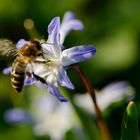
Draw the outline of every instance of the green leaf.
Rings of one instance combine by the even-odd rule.
[[[89,114],[83,110],[83,109],[79,107],[74,104],[73,105],[73,106],[80,120],[83,127],[84,132],[85,132],[87,137],[86,140],[101,140],[101,136],[99,130],[97,126],[96,121],[93,116],[89,116],[91,115]]]
[[[64,94],[64,91],[69,98],[69,102],[70,101],[73,107],[73,108],[79,119],[80,120],[84,135],[85,135],[85,138],[82,139],[91,140],[101,140],[101,136],[96,120],[96,118],[94,117],[95,116],[87,112],[82,108],[76,105],[73,99],[73,97],[70,91],[65,89],[65,90],[61,88],[61,90]],[[79,139],[81,140],[81,138]]]
[[[80,138],[74,131],[73,129],[70,130],[65,133],[65,135],[64,140],[79,140]]]
[[[138,115],[136,106],[134,102],[132,101],[130,102],[129,103],[124,113],[123,120],[122,119],[121,134],[121,140],[136,140],[140,139],[138,137]]]

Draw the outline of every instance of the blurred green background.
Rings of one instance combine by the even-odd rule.
[[[40,36],[42,36],[47,40],[47,27],[51,19],[56,16],[60,16],[62,20],[65,11],[73,11],[77,18],[83,22],[85,27],[83,31],[80,32],[76,31],[72,31],[67,37],[65,41],[65,46],[68,47],[85,44],[93,44],[97,50],[96,56],[79,64],[99,93],[106,85],[119,81],[127,81],[135,91],[135,100],[139,113],[140,105],[140,29],[140,0],[106,0],[108,1],[100,0],[28,0],[0,0],[0,38],[8,38],[16,43],[20,39],[22,38],[30,40],[31,38],[23,26],[25,19],[30,18],[34,21],[35,26]],[[34,86],[31,86],[24,89],[23,94],[19,95],[11,88],[10,77],[2,74],[2,70],[9,65],[10,61],[8,58],[0,57],[0,134],[0,140],[9,140],[13,139],[18,140],[46,140],[51,139],[55,140],[50,133],[43,134],[38,135],[33,132],[33,125],[29,125],[28,123],[24,123],[17,125],[11,124],[5,121],[4,116],[6,111],[12,108],[21,108],[25,110],[31,110],[31,104],[33,99],[46,91],[45,89],[40,89]],[[73,101],[75,97],[69,95],[75,95],[77,92],[83,95],[86,91],[82,83],[74,72],[69,70],[68,73],[72,82],[76,88],[74,92],[68,93],[71,91],[62,91],[70,100],[69,104],[71,105],[78,119],[82,125],[78,126],[78,131],[75,125],[65,132],[61,139],[72,140],[83,140],[98,139],[93,136],[94,132],[98,135],[97,125],[95,115],[82,108],[77,106]],[[103,111],[104,117],[111,132],[113,140],[118,140],[120,137],[122,116],[127,103],[127,101],[122,100],[118,102],[113,103]],[[85,118],[90,121],[86,124],[84,122]],[[57,126],[57,120],[55,126],[49,129],[55,129]],[[53,102],[59,102],[55,99],[50,101]],[[93,124],[92,127],[88,125]],[[49,109],[49,106],[45,107]]]

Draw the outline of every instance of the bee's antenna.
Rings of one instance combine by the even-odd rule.
[[[40,45],[45,44],[54,45],[54,44],[47,42],[43,42],[41,43],[40,44]]]

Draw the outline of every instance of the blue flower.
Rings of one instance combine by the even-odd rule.
[[[92,57],[96,52],[96,49],[91,45],[86,46],[86,45],[79,46],[75,46],[71,48],[63,50],[64,46],[63,44],[66,36],[71,30],[81,30],[83,29],[83,25],[81,21],[77,20],[74,16],[72,12],[68,12],[64,15],[64,19],[60,25],[60,17],[57,17],[53,18],[48,27],[48,39],[46,43],[42,44],[42,48],[44,53],[44,58],[41,58],[42,60],[47,62],[45,64],[41,64],[33,63],[33,71],[35,75],[37,75],[45,80],[47,84],[48,92],[57,97],[60,101],[64,102],[67,101],[61,94],[58,89],[59,84],[70,89],[74,89],[74,87],[67,75],[66,69],[69,65],[77,63],[85,60]],[[25,85],[31,84],[35,82],[35,78],[33,77],[26,77],[25,81]],[[23,45],[23,44],[28,42],[24,40],[20,40],[16,45],[17,49],[20,49]],[[6,73],[10,68],[3,72],[5,72]],[[37,60],[40,60],[40,58],[37,58]]]
[[[48,84],[48,91],[52,94],[56,96],[60,101],[67,101],[60,93],[58,89],[59,84],[70,89],[74,89],[74,87],[67,75],[66,69],[69,65],[77,63],[85,60],[92,57],[96,52],[96,49],[91,45],[86,46],[84,45],[80,46],[76,46],[68,49],[63,50],[64,46],[63,45],[64,39],[68,32],[73,29],[81,30],[83,28],[83,24],[79,21],[75,19],[73,15],[69,11],[64,17],[62,24],[60,24],[60,18],[58,17],[53,18],[48,27],[48,34],[49,34],[47,42],[42,45],[44,53],[45,52],[44,56],[45,60],[49,60],[50,61],[46,64],[34,64],[34,73],[39,76],[46,80]]]

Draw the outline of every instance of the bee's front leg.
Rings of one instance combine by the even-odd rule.
[[[36,79],[37,80],[44,84],[48,85],[46,81],[44,81],[46,80],[41,77],[33,73],[33,75]]]

